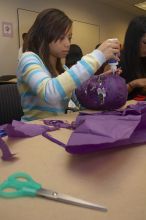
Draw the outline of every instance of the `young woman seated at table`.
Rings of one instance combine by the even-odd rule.
[[[21,97],[21,101],[24,114],[22,120],[28,121],[48,117],[51,115],[57,115],[61,113],[64,113],[73,91],[96,72],[99,67],[110,58],[115,58],[115,54],[119,53],[120,47],[119,41],[116,39],[108,39],[101,44],[98,49],[86,55],[76,64],[64,72],[61,62],[61,58],[65,58],[69,50],[72,36],[72,20],[63,12],[57,9],[46,9],[38,15],[34,23],[28,32],[25,44],[24,52],[19,61],[17,71],[18,87]]]

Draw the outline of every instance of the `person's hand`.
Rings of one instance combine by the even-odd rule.
[[[116,55],[120,53],[120,43],[118,39],[109,39],[105,41],[98,47],[98,51],[99,49],[104,55],[106,60],[108,60],[112,58],[118,60],[119,60],[118,56]]]
[[[139,78],[141,79],[136,79],[132,81],[127,84],[128,88],[129,93],[130,92],[134,90],[133,89],[137,88],[141,88],[143,90],[141,91],[146,91],[146,78]]]
[[[144,88],[146,88],[146,78],[141,78],[136,80],[137,87]]]
[[[146,88],[146,78],[139,78],[141,79],[136,79],[132,81],[129,83],[131,87],[136,88],[137,87],[142,88]]]
[[[116,68],[118,69],[114,72],[118,75],[120,75],[122,73],[122,69],[120,68]]]
[[[114,74],[119,75],[123,72],[122,71],[121,68],[117,68],[117,69]],[[103,75],[109,75],[113,74],[112,70],[108,70],[104,72]]]

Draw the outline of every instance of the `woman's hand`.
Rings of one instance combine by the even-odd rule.
[[[134,80],[135,82],[136,87],[144,88],[145,87],[146,89],[146,78],[142,78]]]
[[[112,70],[108,70],[104,72],[103,75],[109,75],[113,74]],[[120,75],[122,72],[121,68],[117,68],[117,69],[114,74]]]
[[[146,78],[139,78],[141,79],[136,79],[132,81],[129,83],[131,86],[131,87],[136,88],[138,87],[141,88],[145,87],[146,89]]]
[[[146,78],[139,78],[141,79],[136,79],[132,81],[129,83],[128,84],[128,91],[130,92],[134,90],[132,89],[139,88],[143,88],[141,89],[146,90]]]
[[[105,41],[98,47],[98,51],[99,49],[104,55],[106,60],[108,60],[112,58],[118,60],[119,60],[118,56],[115,54],[119,54],[120,52],[120,43],[118,39],[109,39]]]

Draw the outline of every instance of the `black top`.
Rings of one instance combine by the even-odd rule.
[[[121,77],[123,77],[126,81],[126,83],[128,83],[136,79],[142,78],[146,78],[146,57],[143,57],[139,59],[139,65],[137,69],[138,70],[134,72],[136,73],[131,73],[127,70],[126,66],[122,60],[120,61],[119,66],[120,68],[121,66],[123,73],[122,71]],[[136,96],[141,95],[146,96],[146,90],[145,90],[141,88],[135,88],[130,94],[129,92],[128,99],[134,99]],[[132,64],[130,65],[135,65],[133,64]]]

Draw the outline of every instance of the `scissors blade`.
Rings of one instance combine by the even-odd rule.
[[[42,188],[37,191],[37,195],[43,197],[53,200],[64,203],[78,206],[91,209],[97,210],[105,212],[107,211],[107,208],[105,207],[94,203],[88,202],[84,200],[80,199],[67,195],[55,192],[56,191],[48,190]]]

